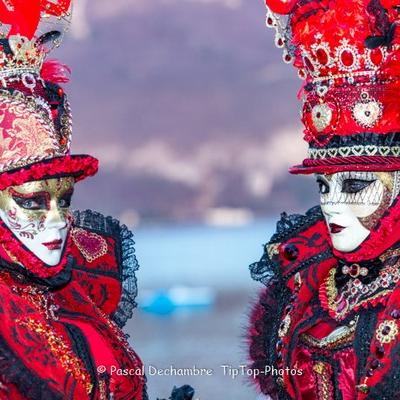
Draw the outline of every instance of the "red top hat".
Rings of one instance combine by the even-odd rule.
[[[349,170],[391,171],[400,169],[400,33],[398,26],[400,19],[400,5],[396,2],[385,0],[317,0],[285,1],[267,0],[267,25],[276,29],[276,44],[284,49],[284,61],[289,62],[293,61],[300,77],[305,80],[301,93],[304,101],[302,119],[305,127],[304,136],[309,145],[309,155],[302,164],[291,168],[291,172],[296,174],[327,173]]]
[[[97,160],[88,155],[70,155],[71,131],[71,113],[66,94],[59,84],[67,81],[68,68],[53,61],[45,61],[47,55],[53,46],[59,45],[65,26],[69,21],[71,0],[48,1],[44,0],[7,0],[7,2],[0,1],[1,38],[0,43],[0,190],[11,185],[18,185],[28,181],[63,176],[74,176],[77,181],[97,172]]]

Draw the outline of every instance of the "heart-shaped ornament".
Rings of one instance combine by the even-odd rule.
[[[392,152],[394,156],[398,157],[400,154],[400,147],[396,146],[394,147],[392,147]]]
[[[390,154],[391,148],[388,146],[383,146],[381,147],[380,148],[380,154],[383,156],[388,156],[389,152]]]
[[[328,153],[329,157],[336,157],[337,155],[337,148],[330,148],[329,150],[328,148]]]
[[[339,149],[339,154],[343,157],[347,157],[349,156],[351,152],[351,148],[349,147],[342,147],[340,148]]]
[[[73,241],[80,251],[83,256],[88,262],[92,262],[98,258],[105,255],[107,253],[108,249],[107,243],[105,239],[96,233],[90,232],[80,228],[73,228],[72,233],[71,232]]]
[[[353,154],[357,156],[361,156],[363,154],[364,150],[364,146],[360,145],[356,146],[353,146],[352,149]]]
[[[374,126],[378,122],[382,115],[382,111],[383,109],[382,105],[379,101],[375,100],[371,100],[366,102],[358,102],[353,106],[352,110],[352,114],[354,119],[359,125],[363,127],[370,128]]]
[[[366,151],[368,156],[372,156],[376,154],[378,150],[376,146],[371,145],[367,145],[365,148]]]
[[[332,120],[333,113],[331,108],[325,103],[321,103],[323,104],[318,104],[313,107],[311,113],[312,121],[315,128],[317,132],[321,132],[325,130],[330,124]]]
[[[313,146],[324,147],[331,140],[335,133],[338,122],[338,106],[335,99],[331,98],[327,98],[323,103],[319,98],[313,97],[315,98],[309,98],[305,103],[303,109],[303,115],[302,120],[306,128],[305,135],[306,140]]]

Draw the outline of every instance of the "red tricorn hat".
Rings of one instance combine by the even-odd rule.
[[[303,100],[302,120],[304,124],[304,138],[309,144],[309,155],[302,164],[289,169],[293,174],[331,173],[347,170],[376,171],[389,171],[400,170],[400,32],[400,5],[397,1],[379,0],[300,0],[289,1],[266,0],[267,10],[267,25],[276,29],[276,44],[284,49],[284,61],[293,63],[304,82],[301,92]]]
[[[97,172],[98,163],[96,159],[87,155],[70,155],[70,149],[72,128],[70,107],[65,93],[60,84],[68,81],[69,68],[54,61],[44,61],[52,46],[58,46],[63,32],[54,28],[53,19],[60,25],[68,23],[70,15],[71,0],[48,1],[44,0],[8,0],[4,2],[0,0],[1,37],[0,42],[0,191],[8,186],[21,184],[28,181],[67,176],[73,176],[78,181]],[[45,21],[44,26],[39,27],[40,22]]]

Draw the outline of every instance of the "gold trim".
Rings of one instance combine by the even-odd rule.
[[[324,348],[332,349],[339,346],[350,342],[354,339],[354,335],[357,323],[357,320],[354,324],[349,327],[345,326],[340,327],[327,336],[321,339],[317,339],[311,335],[307,334],[301,334],[301,340],[305,343],[314,347],[321,349],[326,349]],[[333,334],[339,329],[343,329],[344,331],[336,335]]]

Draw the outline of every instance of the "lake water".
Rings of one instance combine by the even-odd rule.
[[[244,338],[250,305],[262,288],[261,284],[252,281],[248,268],[249,264],[260,259],[263,251],[262,245],[267,242],[273,232],[275,222],[265,220],[241,227],[223,228],[204,226],[193,226],[142,228],[136,231],[137,255],[141,267],[138,273],[139,293],[138,301],[140,306],[126,327],[131,343],[142,359],[147,369],[151,367],[163,369],[200,367],[213,370],[211,376],[168,376],[158,375],[148,376],[148,388],[150,399],[168,398],[173,386],[189,383],[195,387],[196,393],[195,399],[206,400],[224,399],[247,400],[261,399],[247,377],[241,376],[233,378],[225,373],[222,367],[228,365],[234,368],[247,364],[247,352]],[[213,301],[206,307],[175,308],[166,313],[148,312],[142,307],[146,300],[146,293],[158,293],[177,285],[188,286],[188,293],[195,292],[194,288],[207,287],[214,295]]]
[[[199,286],[208,286],[227,289],[242,288],[247,288],[252,284],[248,268],[249,264],[260,259],[263,251],[262,245],[268,241],[275,228],[275,222],[268,220],[263,220],[248,225],[237,227],[190,226],[146,228],[138,229],[135,233],[136,251],[140,266],[138,276],[140,288],[166,288],[176,285]]]

